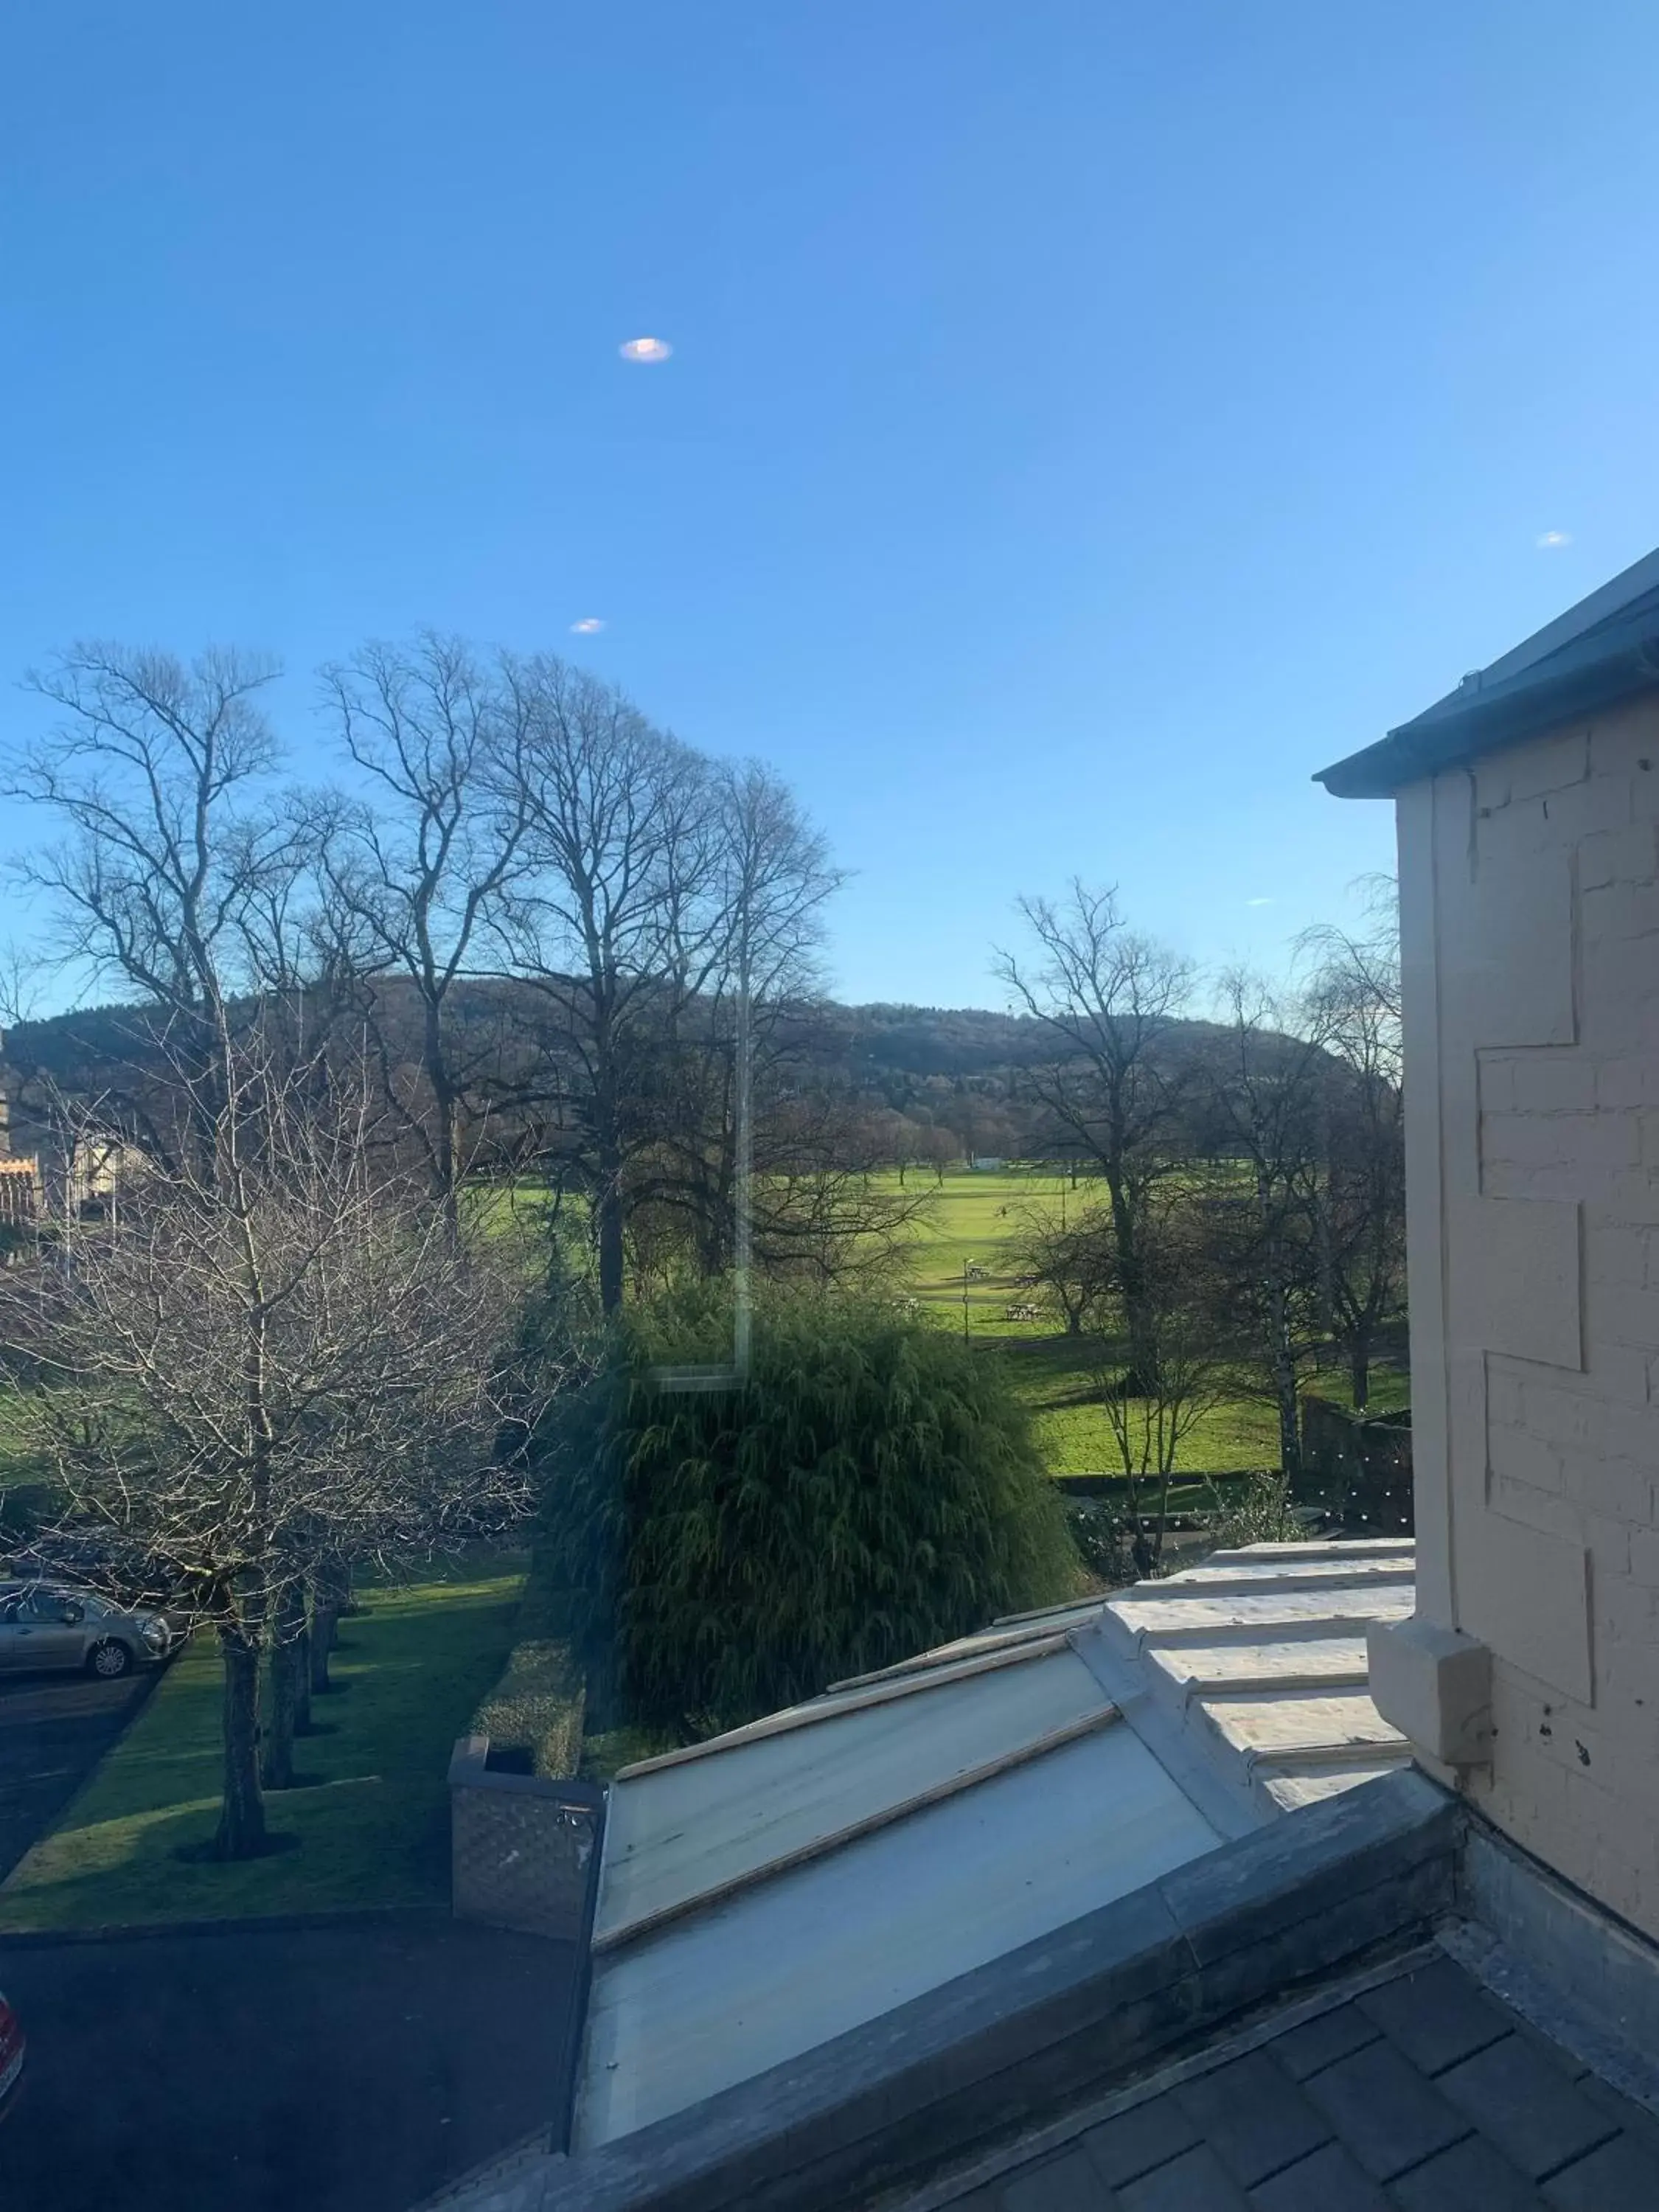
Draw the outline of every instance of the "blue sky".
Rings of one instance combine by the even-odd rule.
[[[1018,892],[1116,879],[1133,916],[1204,961],[1277,960],[1304,924],[1349,913],[1352,879],[1389,862],[1389,810],[1328,800],[1308,775],[1419,708],[1659,538],[1652,210],[1659,203],[1659,14],[1645,5],[1206,3],[1133,8],[1102,0],[397,0],[247,9],[185,0],[14,9],[0,78],[0,738],[26,732],[36,710],[10,679],[75,635],[267,647],[289,670],[275,706],[301,773],[319,765],[310,671],[362,639],[430,624],[580,657],[698,745],[769,758],[799,788],[855,878],[839,903],[831,957],[843,995],[994,1004],[987,962]],[[675,348],[661,366],[629,366],[617,345],[650,332]]]

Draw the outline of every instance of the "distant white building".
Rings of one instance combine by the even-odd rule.
[[[975,1171],[988,1172],[1000,1172],[1005,1168],[1006,1163],[1003,1158],[994,1156],[972,1156],[969,1167]]]

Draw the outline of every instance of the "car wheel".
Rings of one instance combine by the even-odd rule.
[[[88,1656],[88,1668],[93,1674],[101,1680],[115,1680],[126,1674],[132,1666],[131,1654],[125,1644],[113,1639],[106,1639],[94,1645]]]

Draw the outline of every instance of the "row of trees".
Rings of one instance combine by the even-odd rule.
[[[198,1133],[171,1167],[140,1166],[123,1182],[118,1207],[0,1270],[0,1352],[37,1448],[55,1470],[61,1500],[56,1524],[36,1539],[36,1559],[130,1601],[137,1594],[217,1634],[223,1668],[224,1781],[216,1855],[255,1856],[265,1844],[264,1790],[292,1785],[295,1737],[309,1728],[311,1696],[329,1687],[328,1654],[354,1570],[502,1528],[527,1510],[523,1451],[501,1448],[535,1421],[557,1378],[548,1362],[513,1358],[523,1286],[508,1252],[477,1237],[452,1235],[374,1132],[378,1104],[366,1071],[333,1079],[319,1098],[282,1040],[252,1029],[222,1041],[205,1091],[198,1067],[177,1064],[180,1110]]]
[[[707,1273],[728,1259],[732,1237],[738,1002],[748,1001],[758,1180],[755,1243],[765,1265],[828,1279],[889,1249],[915,1204],[869,1187],[856,1098],[801,1079],[821,1000],[817,961],[824,906],[841,878],[787,789],[763,766],[714,761],[653,726],[622,694],[550,656],[485,655],[430,635],[407,647],[371,647],[324,675],[323,708],[349,789],[285,787],[261,697],[276,671],[239,654],[209,655],[188,669],[167,657],[82,647],[33,682],[58,720],[11,768],[10,793],[43,806],[68,833],[30,855],[25,872],[60,923],[62,951],[146,1017],[108,1016],[79,1031],[74,1084],[153,1161],[200,1156],[216,1114],[217,1027],[276,997],[289,1006],[318,1070],[343,1054],[371,1066],[379,1086],[378,1140],[397,1139],[454,1232],[466,1176],[485,1168],[539,1176],[592,1234],[601,1308],[617,1310],[629,1278],[661,1282],[684,1260]],[[62,1067],[28,1065],[25,1040],[14,1037],[10,1058],[37,1112]],[[176,1068],[190,1075],[183,1121]]]

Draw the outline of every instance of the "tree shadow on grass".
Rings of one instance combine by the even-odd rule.
[[[234,1860],[223,1859],[219,1854],[212,1837],[173,1846],[169,1856],[183,1863],[230,1867],[249,1863],[251,1859],[284,1855],[301,1848],[301,1837],[291,1832],[268,1832],[258,1851]]]

